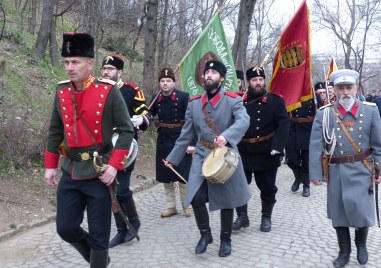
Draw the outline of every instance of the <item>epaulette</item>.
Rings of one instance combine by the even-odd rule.
[[[327,104],[319,108],[319,110],[320,110],[324,109],[333,105],[333,103],[328,103],[330,104]]]
[[[225,95],[229,96],[233,98],[239,97],[238,96],[238,94],[233,92],[227,91],[225,91],[224,94]]]
[[[277,93],[271,92],[269,93],[273,95],[274,95],[283,99],[284,99],[283,95]]]
[[[376,106],[376,103],[374,103],[366,101],[361,102],[366,105],[372,106]]]
[[[65,81],[61,81],[56,84],[60,85],[63,84],[70,83],[70,80],[63,80]]]
[[[140,89],[138,86],[130,82],[124,82],[124,84],[133,88],[137,91],[141,90]]]
[[[117,84],[116,83],[115,81],[108,79],[102,78],[98,78],[99,83],[100,82],[107,83],[113,85]]]
[[[190,102],[197,99],[201,98],[201,95],[197,95],[189,99],[189,103]]]

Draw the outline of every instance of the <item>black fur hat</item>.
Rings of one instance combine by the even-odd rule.
[[[264,70],[264,68],[259,66],[254,66],[256,67],[249,68],[246,72],[246,79],[249,80],[252,78],[257,77],[263,77],[264,79],[266,78]]]
[[[109,55],[105,56],[102,62],[102,66],[107,65],[111,65],[118,69],[119,70],[123,70],[124,66],[124,62],[122,58],[120,56],[113,54],[107,54]]]
[[[85,33],[68,32],[63,34],[63,38],[62,49],[61,53],[62,57],[87,57],[94,58],[94,40],[92,36],[86,33]]]
[[[205,63],[204,76],[205,74],[205,73],[208,69],[212,69],[218,71],[222,77],[225,77],[227,70],[225,66],[222,62],[215,60],[210,60]]]

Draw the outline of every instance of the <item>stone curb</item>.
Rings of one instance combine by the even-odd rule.
[[[48,216],[46,219],[38,221],[34,221],[29,224],[23,224],[18,227],[14,230],[11,230],[0,233],[0,242],[8,239],[18,234],[30,229],[42,226],[43,225],[47,224],[55,220],[56,218],[55,212],[54,214]],[[131,186],[132,193],[136,193],[147,189],[159,183],[155,180],[157,179],[148,178],[136,185]]]

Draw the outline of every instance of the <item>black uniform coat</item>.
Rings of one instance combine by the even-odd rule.
[[[309,145],[312,126],[314,117],[316,113],[316,107],[314,102],[311,98],[311,100],[301,103],[302,106],[299,108],[290,112],[290,126],[288,139],[286,147],[290,147],[294,148],[298,150],[309,150]],[[296,122],[292,121],[292,118],[311,118],[311,122]]]
[[[174,89],[172,93],[167,97],[160,93],[153,106],[151,107],[150,112],[153,118],[157,114],[160,123],[169,124],[177,124],[185,121],[185,115],[189,99],[189,93]],[[180,135],[182,126],[174,128],[159,127],[157,130],[158,134],[157,138],[156,157],[156,178],[158,182],[169,183],[172,181],[178,181],[177,176],[168,168],[164,166],[162,159],[166,159],[167,156],[173,148],[177,139]],[[178,172],[187,180],[191,166],[192,156],[187,154],[179,164],[175,168],[177,172]],[[151,101],[157,96],[153,96]],[[195,145],[196,141],[191,144]]]
[[[240,152],[245,170],[263,170],[274,169],[280,166],[281,161],[279,156],[270,154],[272,150],[275,150],[282,153],[286,144],[289,128],[289,120],[284,100],[279,96],[271,93],[267,93],[261,97],[255,98],[248,93],[246,100],[244,100],[244,105],[250,118],[250,126],[243,138],[253,138],[262,137],[274,132],[274,136],[267,140],[255,143],[250,143],[241,141],[238,145],[239,152]]]

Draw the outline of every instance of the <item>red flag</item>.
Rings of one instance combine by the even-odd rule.
[[[331,73],[338,70],[338,68],[336,64],[335,60],[333,56],[331,56],[330,64],[328,70],[326,77],[326,80],[330,80],[329,77]]]
[[[310,55],[310,43],[309,34],[310,30],[309,25],[309,14],[306,0],[304,0],[282,33],[278,45],[278,51],[274,61],[274,66],[272,78],[269,85],[269,91],[283,96],[285,100],[288,112],[301,106],[300,102],[308,100],[312,98],[311,58]]]

